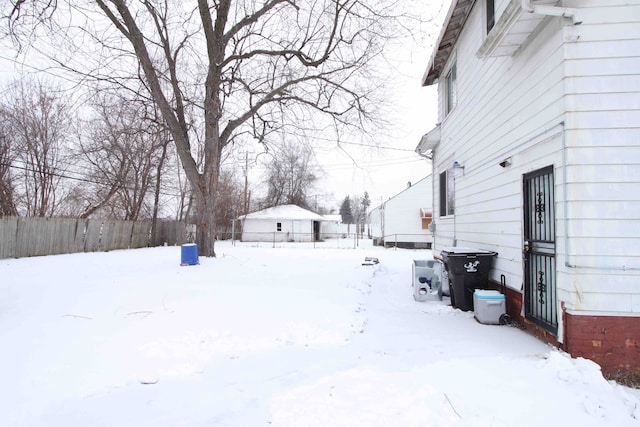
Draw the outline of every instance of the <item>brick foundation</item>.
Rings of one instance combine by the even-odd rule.
[[[604,374],[610,376],[622,376],[640,380],[640,317],[602,316],[590,316],[570,314],[563,311],[564,343],[558,342],[557,337],[549,333],[521,316],[522,306],[522,293],[506,287],[505,297],[507,312],[512,320],[543,341],[561,349],[576,357],[581,357],[592,360],[600,365]],[[499,284],[491,283],[497,291],[505,292]]]
[[[626,374],[636,378],[640,378],[640,317],[588,316],[564,314],[565,335],[564,346],[566,351],[575,357],[583,357],[594,361],[602,367],[603,373],[610,375]]]

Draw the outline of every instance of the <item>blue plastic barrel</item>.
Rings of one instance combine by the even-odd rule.
[[[198,249],[197,244],[193,243],[185,244],[181,246],[181,266],[195,265],[199,264],[198,253]]]

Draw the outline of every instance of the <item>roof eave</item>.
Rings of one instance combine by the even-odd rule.
[[[442,72],[444,67],[450,56],[457,41],[459,35],[469,15],[475,0],[453,0],[444,23],[433,53],[423,76],[422,81],[422,86],[428,86],[436,83]]]

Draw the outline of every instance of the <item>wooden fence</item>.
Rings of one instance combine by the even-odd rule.
[[[7,217],[0,217],[0,259],[50,255],[84,252],[95,252],[164,245],[175,245],[187,243],[186,223],[178,221],[158,221],[156,227],[156,239],[151,234],[152,221],[128,221],[64,218]]]

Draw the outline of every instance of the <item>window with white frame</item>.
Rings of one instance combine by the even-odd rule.
[[[281,222],[277,222],[276,225],[277,232],[278,231],[282,231],[282,224]]]
[[[489,33],[495,24],[495,1],[493,0],[485,0],[486,8],[485,7],[486,17],[486,34],[490,34]]]
[[[454,215],[455,211],[455,191],[454,185],[455,183],[453,170],[449,169],[441,173],[439,177],[439,192],[440,216]]]
[[[445,78],[446,92],[446,114],[452,111],[455,107],[457,103],[457,77],[456,64],[454,63],[447,73]]]

